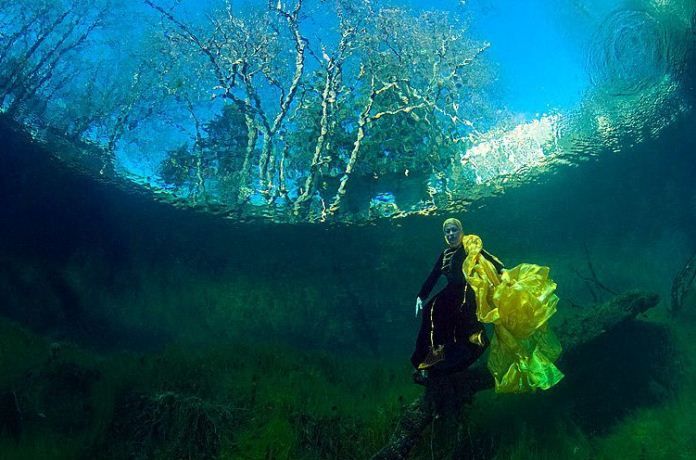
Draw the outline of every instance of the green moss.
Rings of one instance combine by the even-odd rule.
[[[598,459],[628,458],[639,459],[662,460],[696,458],[696,444],[694,444],[694,427],[696,423],[696,395],[690,395],[658,409],[640,409],[623,421],[612,433],[598,442]]]
[[[171,347],[159,353],[144,354],[124,353],[99,354],[86,352],[68,344],[62,344],[51,358],[51,347],[36,336],[9,323],[1,322],[4,350],[21,352],[6,355],[3,367],[13,371],[3,375],[9,384],[20,382],[23,374],[30,369],[39,376],[48,376],[55,362],[97,370],[100,376],[85,395],[91,408],[91,424],[74,443],[66,434],[63,439],[50,425],[28,427],[19,445],[13,447],[5,443],[2,450],[18,458],[31,458],[43,451],[51,458],[73,458],[79,453],[85,454],[91,446],[113,442],[109,437],[110,425],[119,396],[128,393],[153,394],[166,391],[195,396],[224,405],[235,415],[235,429],[223,435],[221,458],[337,458],[364,458],[377,450],[387,439],[404,405],[415,397],[420,390],[408,381],[408,366],[386,367],[375,360],[344,357],[340,359],[329,353],[304,351],[277,344],[267,344],[254,347],[230,344],[213,346],[186,344]],[[50,382],[37,381],[37,392]]]
[[[664,405],[648,408],[639,408],[619,423],[612,432],[597,442],[598,458],[602,459],[619,458],[651,459],[659,460],[696,458],[696,443],[694,443],[694,426],[696,426],[696,369],[693,358],[696,354],[696,332],[691,323],[678,319],[673,329],[676,337],[676,342],[682,353],[681,368],[676,368],[670,378],[678,380],[680,390],[676,397]]]
[[[226,459],[356,459],[369,457],[386,443],[404,407],[420,394],[421,388],[410,383],[408,364],[386,364],[374,359],[303,350],[272,342],[257,345],[181,343],[156,353],[97,353],[85,351],[69,344],[60,344],[56,351],[43,339],[7,321],[0,321],[1,365],[5,371],[0,377],[5,388],[16,386],[28,371],[41,375],[51,375],[47,370],[57,361],[97,370],[101,376],[93,385],[87,397],[92,408],[90,427],[79,433],[61,435],[49,426],[29,427],[17,443],[1,437],[0,448],[4,458],[75,458],[86,454],[92,446],[114,443],[109,434],[115,407],[121,395],[128,393],[155,394],[168,391],[197,397],[225,407],[233,414],[234,426],[222,434],[219,457]],[[609,432],[591,434],[583,430],[550,395],[497,396],[490,392],[481,393],[470,410],[470,426],[464,431],[471,439],[471,446],[479,450],[491,445],[489,454],[501,459],[552,458],[586,459],[593,458],[688,458],[695,455],[691,434],[696,418],[696,371],[691,362],[685,361],[673,377],[680,381],[677,396],[657,406],[635,408],[629,415],[615,421]],[[452,432],[435,424],[424,436],[414,455],[429,456],[431,452],[447,455],[453,447]],[[687,357],[696,352],[696,340],[688,325],[673,328],[677,338],[676,345]]]
[[[222,398],[231,405],[243,422],[224,450],[224,455],[234,458],[301,458],[307,454],[311,458],[332,458],[328,454],[340,452],[343,458],[362,458],[377,450],[386,440],[405,402],[415,397],[419,390],[407,381],[408,368],[387,369],[374,362],[351,359],[339,360],[325,353],[305,352],[286,347],[265,345],[253,348],[242,346],[199,348],[193,352],[178,348],[168,350],[153,364],[151,383],[177,391],[194,390],[211,398]]]
[[[276,414],[269,417],[261,411],[258,419],[254,418],[251,424],[235,439],[234,444],[229,446],[229,450],[222,454],[220,458],[267,459],[291,459],[296,443],[296,433],[290,421],[282,415]]]

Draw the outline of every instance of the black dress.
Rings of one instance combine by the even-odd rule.
[[[447,285],[427,302],[423,309],[422,320],[411,362],[416,369],[425,360],[431,350],[444,345],[444,359],[428,369],[452,372],[464,370],[477,360],[489,344],[483,325],[476,316],[476,300],[474,292],[466,281],[462,269],[466,253],[462,245],[455,248],[447,248],[438,258],[433,268],[417,296],[424,300],[430,293],[441,275],[447,276]],[[502,270],[503,264],[490,254],[483,252],[484,256],[492,262],[498,271]],[[469,337],[480,332],[481,344],[472,343]]]

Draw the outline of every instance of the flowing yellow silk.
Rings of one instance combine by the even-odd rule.
[[[491,341],[488,367],[495,379],[496,391],[504,393],[519,393],[550,388],[563,378],[563,373],[553,364],[561,352],[560,344],[546,322],[556,311],[558,298],[554,293],[557,284],[549,277],[549,268],[531,264],[521,264],[499,275],[495,267],[482,253],[482,239],[476,235],[465,235],[462,240],[467,256],[463,264],[463,272],[476,297],[477,303],[477,316],[481,322],[494,324],[495,334]]]

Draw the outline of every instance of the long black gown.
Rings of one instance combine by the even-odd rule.
[[[417,337],[415,349],[411,357],[412,364],[416,369],[424,361],[431,349],[444,345],[444,359],[428,369],[449,372],[457,372],[465,369],[475,362],[486,349],[488,342],[483,325],[476,316],[476,300],[474,292],[465,280],[462,267],[466,254],[465,250],[461,244],[456,248],[448,248],[440,254],[431,272],[418,293],[418,297],[426,299],[442,274],[447,277],[447,285],[427,302],[423,309],[421,326]],[[492,262],[498,271],[502,270],[503,264],[496,258],[482,250],[483,255]],[[468,338],[480,331],[483,345],[472,343]]]

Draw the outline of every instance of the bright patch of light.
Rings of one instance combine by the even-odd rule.
[[[472,167],[476,173],[476,182],[480,184],[497,177],[515,173],[522,169],[541,165],[547,158],[557,139],[558,128],[561,116],[556,114],[544,116],[531,122],[518,125],[511,130],[505,131],[493,130],[483,136],[485,140],[467,150],[461,159],[462,165]]]

